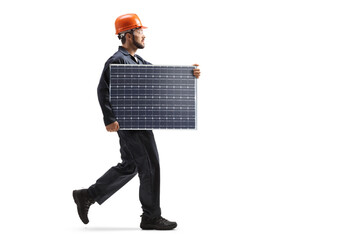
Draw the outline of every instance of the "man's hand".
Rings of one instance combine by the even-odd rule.
[[[197,78],[201,77],[200,76],[200,69],[199,68],[195,68],[193,71],[194,76]],[[194,64],[192,65],[197,67],[200,65],[196,64]]]
[[[117,121],[114,122],[106,126],[106,130],[109,132],[117,132],[119,129],[119,125]]]

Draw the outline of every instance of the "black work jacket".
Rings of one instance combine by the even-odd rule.
[[[133,56],[129,54],[127,50],[121,46],[120,46],[118,51],[114,55],[109,58],[105,64],[99,83],[97,90],[98,98],[103,114],[104,123],[107,125],[112,123],[116,121],[116,119],[111,106],[109,99],[110,72],[110,67],[109,69],[110,64],[151,64],[143,59],[139,56],[135,54],[135,56],[138,62],[137,63]]]

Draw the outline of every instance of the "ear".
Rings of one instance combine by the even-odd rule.
[[[127,32],[125,37],[128,39],[125,41],[132,41],[133,39],[132,38],[132,34],[128,33]]]

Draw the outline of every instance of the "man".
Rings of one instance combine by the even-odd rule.
[[[106,130],[110,132],[117,132],[119,137],[122,162],[111,168],[91,186],[87,189],[73,190],[73,197],[76,204],[79,216],[84,224],[88,224],[88,211],[91,205],[96,202],[101,205],[105,201],[129,181],[138,173],[140,181],[140,188],[139,193],[143,211],[140,227],[144,229],[169,230],[173,229],[177,226],[177,222],[172,222],[167,220],[161,216],[160,201],[160,170],[158,154],[154,136],[151,130],[142,131],[138,130],[119,130],[119,125],[113,113],[109,99],[109,68],[110,64],[151,64],[135,54],[137,50],[145,47],[143,30],[145,28],[136,14],[125,14],[117,18],[115,22],[116,33],[123,44],[116,53],[108,59],[103,70],[98,87],[98,98],[103,113]],[[194,69],[194,75],[197,79],[200,75],[200,69]]]

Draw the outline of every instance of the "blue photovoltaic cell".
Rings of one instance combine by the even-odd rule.
[[[110,100],[113,111],[122,130],[129,129],[196,129],[196,79],[193,74],[194,66],[170,66],[148,65],[116,64],[110,64]]]

